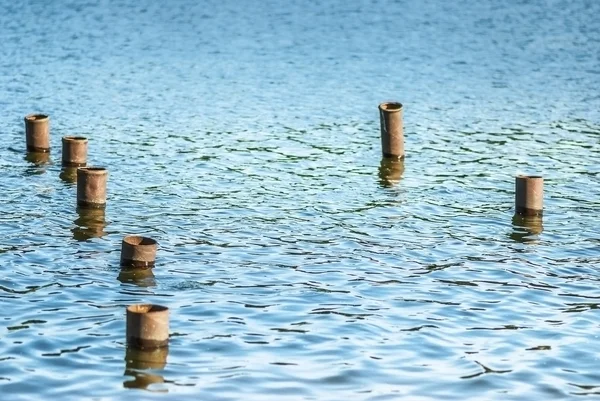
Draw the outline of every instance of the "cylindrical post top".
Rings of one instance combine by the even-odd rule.
[[[542,176],[532,175],[519,175],[515,177],[515,210],[517,214],[529,216],[535,216],[542,215],[543,211],[543,199],[544,181]]]
[[[133,245],[156,245],[157,241],[151,238],[135,235],[130,235],[125,237],[123,241],[128,244]]]
[[[78,136],[65,136],[61,138],[63,142],[72,142],[87,143],[88,141],[86,137]]]
[[[129,235],[124,238],[122,242],[121,253],[121,266],[125,267],[144,268],[149,268],[154,267],[155,263],[157,247],[158,247],[157,241],[151,238],[135,235]]]
[[[78,172],[82,172],[88,175],[103,175],[107,174],[107,169],[103,167],[80,167],[82,168],[78,168]]]
[[[151,314],[161,312],[168,311],[168,307],[163,306],[154,304],[136,304],[127,306],[127,311],[131,313],[138,314]]]
[[[31,123],[41,123],[46,122],[49,120],[49,116],[44,114],[40,114],[35,113],[25,116],[25,121]]]
[[[402,110],[403,106],[401,103],[397,102],[384,102],[379,105],[379,109],[385,112],[391,113],[396,112]]]
[[[144,349],[148,349],[164,347],[168,345],[169,333],[169,309],[165,306],[150,304],[135,304],[127,307],[126,312],[127,317],[126,328],[126,337],[128,345],[137,348]]]

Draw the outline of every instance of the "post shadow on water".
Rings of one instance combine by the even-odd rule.
[[[398,184],[401,179],[405,169],[404,164],[404,159],[395,157],[383,157],[381,160],[379,170],[380,185],[384,187],[392,187]]]
[[[105,209],[95,208],[87,208],[77,207],[76,211],[78,216],[74,221],[75,226],[72,230],[73,238],[78,241],[85,241],[92,238],[99,238],[107,234],[104,230],[107,225],[105,217]]]
[[[522,215],[518,214],[514,214],[512,221],[513,229],[509,237],[516,242],[525,243],[534,243],[539,240],[538,236],[543,232],[543,219],[541,215],[531,216]]]
[[[167,388],[149,389],[148,387],[154,384],[167,383],[163,376],[157,373],[166,367],[168,354],[168,347],[164,347],[151,350],[142,350],[131,347],[127,347],[125,357],[125,370],[124,375],[130,378],[122,383],[125,388],[131,388],[144,389],[157,392],[168,392]]]

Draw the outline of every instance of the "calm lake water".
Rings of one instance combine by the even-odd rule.
[[[0,165],[0,400],[120,400],[143,399],[178,400],[494,400],[575,399],[600,394],[600,189],[600,2],[594,0],[426,1],[357,0],[305,1],[170,0],[0,1]],[[104,213],[76,209],[75,187],[60,167],[60,138],[65,135],[88,136],[90,164],[109,168],[108,204]],[[169,352],[140,356],[125,352],[125,305],[150,302],[171,308]],[[403,165],[381,161],[378,102],[396,99],[405,105],[406,158]],[[133,232],[159,240],[157,267],[146,277],[119,274],[120,240]],[[514,176],[519,173],[540,174],[546,179],[544,221],[513,220]],[[36,111],[51,115],[53,149],[49,161],[26,157],[23,116]]]

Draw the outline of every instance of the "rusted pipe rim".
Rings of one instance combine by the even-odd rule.
[[[65,136],[61,138],[63,142],[84,142],[84,143],[88,141],[86,137],[80,136]]]
[[[133,246],[144,245],[156,245],[157,241],[151,238],[135,235],[131,235],[124,237],[123,241],[128,244]]]
[[[153,304],[136,304],[127,306],[127,310],[131,313],[140,314],[150,314],[163,312],[168,310],[169,308],[164,306]]]
[[[103,174],[107,172],[107,169],[103,167],[80,167],[79,169],[78,167],[78,172],[81,171],[87,174],[103,175]]]
[[[49,116],[44,114],[33,113],[26,116],[25,115],[25,120],[29,122],[40,122],[47,121],[49,118]]]
[[[526,179],[541,179],[544,177],[537,175],[517,175],[517,178]]]
[[[379,105],[379,109],[384,111],[391,112],[396,112],[402,110],[403,106],[401,103],[397,102],[384,102]]]

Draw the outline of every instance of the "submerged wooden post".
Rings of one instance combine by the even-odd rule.
[[[515,210],[516,214],[527,216],[541,216],[543,213],[543,177],[539,176],[534,176],[518,175],[515,180]]]
[[[27,151],[32,152],[50,152],[50,119],[48,115],[42,114],[30,114],[25,117],[26,141]]]
[[[404,158],[404,146],[403,123],[403,104],[396,102],[384,102],[379,105],[381,134],[382,152],[384,157]]]
[[[169,310],[167,307],[153,304],[135,304],[127,307],[126,314],[126,338],[128,346],[140,349],[151,349],[164,347],[168,346],[169,334]]]
[[[77,205],[84,208],[104,208],[106,204],[106,188],[108,175],[108,171],[102,167],[82,167],[77,169]]]
[[[88,142],[87,138],[78,136],[66,136],[62,138],[62,166],[67,167],[82,167],[87,165],[87,148]]]
[[[122,267],[145,268],[150,268],[154,267],[155,263],[157,248],[157,241],[151,238],[134,235],[129,235],[122,240],[121,255],[120,263]]]

